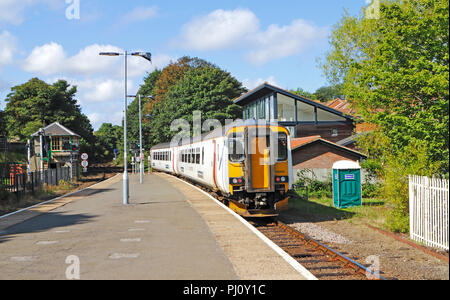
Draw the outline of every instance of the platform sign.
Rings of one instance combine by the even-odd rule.
[[[83,168],[87,168],[89,164],[88,165],[88,161],[85,160],[81,162],[81,164]]]
[[[88,154],[87,153],[83,153],[81,156],[82,161],[83,160],[87,160],[88,158]]]

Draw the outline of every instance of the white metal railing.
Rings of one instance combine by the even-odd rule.
[[[409,198],[410,220],[410,235],[411,239],[423,243],[428,246],[442,249],[449,250],[449,195],[449,181],[444,179],[432,178],[409,175]]]

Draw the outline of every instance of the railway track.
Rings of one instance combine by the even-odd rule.
[[[262,233],[276,244],[307,269],[320,280],[385,280],[382,276],[375,274],[362,265],[338,252],[292,228],[280,221],[272,219],[273,220],[250,220],[249,222]]]
[[[276,218],[249,218],[247,221],[307,269],[320,280],[386,280],[381,275],[375,274],[367,268],[333,249],[292,228]],[[192,184],[206,192],[222,203],[226,202],[227,198],[209,190],[202,186],[186,178],[178,176],[177,177]]]

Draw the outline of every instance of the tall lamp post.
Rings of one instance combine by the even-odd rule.
[[[143,139],[142,130],[142,116],[141,99],[144,98],[155,99],[154,96],[144,96],[138,95],[130,95],[126,97],[134,98],[138,97],[139,101],[139,134],[140,158],[140,184],[143,184],[144,165],[143,160],[144,162],[143,153],[143,144],[142,137]]]
[[[151,62],[151,53],[147,52],[136,52],[129,54],[126,50],[124,53],[112,52],[102,52],[98,55],[107,56],[119,56],[123,55],[125,62],[125,79],[124,83],[125,87],[124,108],[124,162],[123,185],[123,204],[126,205],[129,203],[129,190],[127,158],[127,118],[126,114],[127,110],[127,57],[131,55],[132,56],[139,56]]]

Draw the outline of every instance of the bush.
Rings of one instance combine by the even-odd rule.
[[[4,184],[0,182],[0,201],[3,200],[4,200],[8,199],[9,195],[9,193],[7,192]]]
[[[367,199],[368,198],[375,198],[380,197],[380,196],[382,192],[382,185],[379,183],[375,183],[367,182],[362,184],[362,197]]]
[[[332,181],[330,176],[326,181],[321,181],[317,179],[312,170],[306,169],[302,169],[304,170],[299,170],[297,174],[299,178],[296,184],[300,186],[304,186],[308,188],[309,197],[316,198],[332,198]]]

